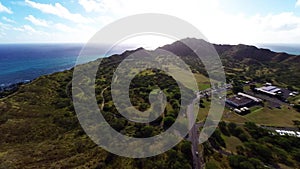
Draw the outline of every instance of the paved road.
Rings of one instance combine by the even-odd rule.
[[[212,92],[221,92],[231,89],[233,86],[231,84],[227,84],[223,86],[216,89],[209,88],[198,92],[197,95],[197,97],[201,97],[201,98],[205,96],[206,95],[211,95]]]
[[[204,95],[211,95],[211,92],[221,92],[232,87],[232,85],[228,84],[227,84],[221,88],[215,89],[211,89],[211,88],[201,91],[200,90],[197,94],[197,96],[187,108],[187,117],[189,121],[189,128],[191,128],[190,132],[189,133],[189,139],[192,143],[192,147],[191,149],[193,157],[193,168],[196,169],[201,169],[205,167],[205,165],[203,155],[203,149],[199,149],[199,136],[198,129],[204,125],[204,123],[202,122],[193,124],[193,122],[195,122],[197,117],[194,111],[194,106],[198,104],[201,97],[202,98],[206,96]]]
[[[192,148],[191,148],[193,159],[193,168],[196,169],[200,169],[204,168],[204,162],[202,150],[199,150],[199,139],[198,128],[202,125],[194,124],[196,125],[192,124],[196,121],[196,115],[194,112],[194,108],[195,104],[198,104],[200,98],[200,94],[197,94],[197,96],[187,108],[187,117],[189,121],[189,128],[191,128],[190,132],[189,133],[189,139],[192,143]]]
[[[211,88],[201,91],[198,92],[196,97],[188,107],[187,110],[187,117],[189,121],[189,126],[191,129],[189,133],[189,139],[192,143],[193,166],[194,169],[200,169],[204,168],[205,165],[203,157],[203,151],[199,149],[199,135],[198,130],[200,126],[201,128],[204,124],[203,122],[199,123],[195,123],[195,125],[193,125],[194,120],[195,122],[194,105],[198,103],[199,99],[204,97],[207,95],[211,95],[212,92],[221,92],[226,90],[226,89],[230,90],[233,86],[229,84],[226,84],[226,85],[220,88],[216,89],[211,89]],[[262,96],[258,96],[258,97],[266,100],[272,102],[280,104],[287,104],[275,98],[271,98],[263,95]],[[223,150],[218,150],[219,153],[226,155],[230,155],[232,154]],[[268,127],[264,126],[263,128],[267,128],[273,130],[277,129],[273,127]],[[257,96],[257,94],[246,92],[251,95]],[[199,153],[197,155],[196,151],[197,152]],[[243,125],[245,124],[241,124],[239,125]]]
[[[195,169],[199,169],[203,168],[204,163],[201,163],[202,160],[199,159],[203,157],[203,155],[199,153],[198,147],[199,143],[199,139],[198,132],[197,134],[198,129],[195,124],[194,126],[193,123],[195,121],[194,108],[194,100],[193,103],[188,106],[187,111],[187,116],[189,120],[189,128],[191,128],[190,132],[189,133],[189,139],[192,143],[192,148],[191,148],[193,159],[193,168]]]

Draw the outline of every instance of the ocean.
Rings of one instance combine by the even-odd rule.
[[[300,55],[300,44],[258,44],[260,45],[256,45],[260,48],[264,48],[269,49],[275,52],[283,52],[294,55]]]
[[[27,82],[32,80],[40,76],[69,69],[74,67],[77,58],[84,44],[0,44],[0,89],[20,82]],[[262,45],[257,45],[258,47],[263,48],[267,48],[277,52],[284,52],[297,55],[300,55],[300,45],[284,45],[264,44]],[[124,46],[122,47],[118,47],[113,49],[108,55],[117,53],[121,53],[128,49],[134,49],[135,47]],[[101,56],[89,56],[83,63],[95,60]]]
[[[30,81],[40,76],[69,69],[75,66],[76,61],[79,54],[84,44],[0,44],[0,89],[17,83]],[[126,50],[127,47],[117,47],[108,54],[120,53]],[[83,63],[95,60],[103,56],[87,56]]]

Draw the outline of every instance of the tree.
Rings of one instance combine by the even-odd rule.
[[[230,136],[230,134],[227,128],[227,126],[226,122],[222,121],[219,123],[219,128],[222,133],[227,136]]]
[[[298,120],[293,120],[294,126],[298,127],[300,130],[300,121]]]
[[[166,129],[170,127],[175,121],[176,120],[172,117],[170,116],[168,116],[163,119],[164,125],[164,129]]]
[[[240,127],[236,127],[234,130],[234,132],[232,134],[237,137],[241,134],[245,133],[244,132],[242,128]]]
[[[296,110],[296,111],[300,112],[300,104],[296,104],[293,106]]]
[[[252,164],[250,164],[252,163],[248,161],[244,161],[239,164],[240,168],[241,169],[255,169],[254,165]]]
[[[220,167],[215,163],[210,161],[205,164],[206,169],[219,169]]]
[[[220,149],[220,146],[225,147],[226,147],[225,141],[224,140],[221,136],[221,133],[218,129],[216,130],[215,131],[209,139],[210,142],[213,147],[217,149]]]
[[[219,87],[218,83],[214,83],[214,84],[213,88],[218,89]]]
[[[119,119],[121,118],[117,119],[113,119],[111,123],[110,124],[114,129],[118,131],[122,130],[125,126],[126,124],[126,120],[124,119]]]
[[[187,141],[184,141],[181,145],[181,152],[186,155],[190,160],[192,156],[191,147],[191,143]]]
[[[229,156],[229,162],[230,166],[234,169],[262,169],[266,168],[260,160],[255,158],[248,158],[242,155],[231,155],[233,156]]]
[[[139,107],[139,110],[143,112],[144,111],[145,111],[149,108],[149,104],[145,103],[141,103]]]
[[[249,133],[252,137],[256,139],[261,138],[267,135],[268,135],[268,131],[262,128],[258,127],[255,123],[251,122],[246,122],[244,126],[245,128]]]
[[[295,91],[295,88],[292,86],[288,85],[287,88],[287,89],[291,91]]]
[[[152,126],[144,126],[141,130],[142,137],[146,138],[147,137],[151,137],[153,133],[154,129]]]
[[[163,120],[162,116],[158,116],[158,118],[151,122],[150,121],[150,125],[156,126],[160,125]]]
[[[247,135],[243,132],[244,133],[241,133],[237,136],[240,140],[244,142],[247,141],[249,140],[247,139],[249,139]]]
[[[229,162],[230,166],[234,169],[238,169],[240,168],[239,166],[242,161],[246,161],[248,159],[244,156],[240,155],[235,155],[233,156],[229,156]]]
[[[228,129],[231,134],[234,135],[235,131],[235,130],[237,126],[235,123],[231,122],[228,124]]]
[[[258,87],[254,84],[252,84],[251,83],[250,88],[252,91],[257,91],[254,89]]]
[[[297,161],[300,161],[300,149],[297,149],[293,151],[292,154],[293,158]]]
[[[255,157],[256,157],[264,162],[269,163],[273,161],[273,154],[270,148],[269,149],[266,145],[255,143],[257,142],[247,142],[244,144],[248,149],[248,154],[255,155]]]
[[[240,85],[234,85],[232,88],[233,93],[236,94],[240,92],[243,92],[243,87]]]
[[[173,98],[179,101],[181,97],[180,91],[176,91],[176,92],[173,97],[175,97]]]

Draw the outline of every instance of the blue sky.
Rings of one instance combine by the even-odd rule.
[[[236,44],[241,43],[251,44],[266,43],[300,43],[300,0],[198,0],[162,0],[150,0],[79,0],[18,0],[12,1],[4,0],[0,0],[0,43],[37,43],[41,42],[45,43],[66,42],[86,42],[100,29],[104,26],[120,18],[134,14],[149,12],[158,13],[162,13],[176,16],[189,22],[196,26],[211,42]]]

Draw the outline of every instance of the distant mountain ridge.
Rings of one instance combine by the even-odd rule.
[[[265,49],[243,44],[235,45],[212,44],[202,39],[190,38],[186,38],[158,48],[154,50],[154,54],[159,54],[159,50],[166,50],[182,58],[191,68],[194,72],[198,72],[207,76],[207,71],[198,56],[196,56],[195,51],[199,54],[205,56],[209,56],[208,52],[211,52],[213,47],[219,55],[225,70],[227,80],[232,82],[245,81],[254,81],[259,82],[272,81],[283,87],[292,86],[300,88],[299,80],[300,82],[300,56],[296,55],[288,54],[284,52],[275,52],[268,49]],[[135,50],[124,51],[124,53],[111,56],[111,60],[121,61],[120,57],[123,59],[137,51],[148,52],[143,48],[138,48]],[[189,47],[185,45],[189,43]]]
[[[299,62],[300,60],[298,56],[293,55],[282,52],[278,53],[279,52],[274,52],[268,49],[258,48],[254,46],[246,45],[243,44],[235,45],[212,44],[204,40],[200,39],[191,38],[187,38],[180,41],[177,41],[171,44],[166,45],[159,48],[159,49],[163,49],[172,52],[177,55],[179,56],[183,56],[194,55],[192,50],[183,43],[183,42],[187,42],[190,44],[194,44],[198,46],[198,48],[203,49],[208,46],[211,45],[216,49],[221,58],[232,58],[241,61],[244,59],[248,58],[263,62],[269,61],[276,62]]]
[[[300,65],[299,67],[300,60],[300,56],[289,54],[282,52],[274,52],[268,49],[263,49],[252,46],[240,44],[238,45],[230,45],[212,44],[204,40],[200,39],[191,38],[188,38],[157,48],[169,51],[181,57],[193,67],[198,69],[200,73],[206,74],[206,71],[201,64],[196,64],[196,62],[199,62],[194,52],[196,50],[204,51],[207,50],[207,47],[214,47],[216,51],[219,55],[222,62],[228,79],[235,79],[235,81],[240,81],[238,80],[247,81],[251,80],[258,81],[273,81],[278,83],[278,84],[282,83],[283,86],[294,86],[300,88]],[[193,50],[184,44],[187,43],[192,46]]]
[[[90,139],[80,125],[73,103],[73,96],[78,92],[72,92],[73,69],[39,77],[27,85],[23,85],[13,94],[5,98],[0,99],[0,169],[21,168],[98,168],[107,169],[118,168],[149,169],[158,168],[167,169],[171,168],[190,169],[193,165],[191,145],[188,141],[184,140],[171,150],[157,156],[146,158],[126,158],[115,155],[101,148]],[[230,121],[220,123],[219,127],[206,144],[202,144],[206,164],[206,168],[241,168],[239,164],[243,165],[249,168],[278,168],[278,163],[287,165],[292,168],[299,166],[299,138],[293,137],[282,137],[274,135],[269,136],[265,130],[260,128],[253,123],[248,123],[238,126],[233,122],[238,121],[240,124],[252,120],[238,117],[233,114],[225,113],[224,117]],[[129,95],[133,105],[141,107],[146,105],[150,92],[161,84],[161,91],[171,94],[166,97],[169,103],[161,116],[148,124],[136,123],[127,120],[115,109],[111,92],[111,84],[115,70],[126,57],[135,52],[141,50],[141,57],[146,57],[143,52],[149,52],[142,48],[103,58],[95,80],[95,98],[105,120],[118,132],[122,134],[127,134],[131,137],[141,138],[159,134],[163,131],[161,127],[167,127],[173,123],[177,117],[176,109],[181,109],[181,97],[179,85],[174,81],[158,71],[151,71],[135,78],[130,86]],[[251,80],[255,82],[275,81],[278,86],[290,85],[299,89],[300,71],[298,56],[281,53],[276,53],[269,50],[243,45],[213,45],[202,40],[188,38],[183,40],[191,41],[192,49],[188,48],[180,41],[158,48],[170,51],[182,58],[191,68],[194,73],[206,73],[205,69],[193,51],[213,46],[219,54],[223,63],[228,82],[241,83]],[[282,114],[277,110],[270,110],[270,114],[265,112],[263,116],[256,114],[258,119],[262,117],[263,121],[260,125],[265,123],[280,126],[267,118],[275,114],[289,126],[294,120],[298,121],[300,116],[285,116],[285,110]],[[200,98],[204,103],[201,113],[210,110],[209,98]],[[235,153],[225,145],[233,145],[239,147]],[[225,134],[227,138],[232,137],[234,141],[223,139],[221,134]],[[93,64],[99,62],[90,62],[85,65]],[[84,88],[75,88],[80,91]],[[83,77],[81,81],[87,81]],[[157,54],[162,54],[157,50]],[[206,114],[202,114],[204,119]],[[100,139],[109,139],[104,137]]]

